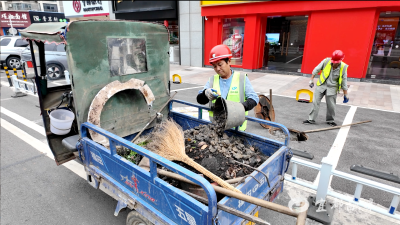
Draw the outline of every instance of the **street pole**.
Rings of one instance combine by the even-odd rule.
[[[9,19],[11,28],[9,29],[13,30],[12,22],[10,16]],[[12,36],[15,36],[13,31]]]

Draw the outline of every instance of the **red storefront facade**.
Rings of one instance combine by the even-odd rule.
[[[393,61],[400,61],[400,57],[395,60],[394,56],[400,51],[396,40],[400,41],[400,32],[397,28],[399,20],[397,15],[382,19],[382,13],[389,15],[393,12],[400,12],[400,1],[268,1],[266,2],[247,2],[239,4],[231,4],[202,6],[201,14],[204,18],[204,59],[205,65],[210,65],[208,61],[209,53],[212,47],[219,44],[226,43],[226,27],[234,23],[236,27],[231,31],[232,41],[243,40],[242,57],[233,67],[243,68],[243,70],[257,70],[268,64],[264,60],[264,55],[272,54],[267,59],[273,62],[276,58],[288,56],[288,52],[293,51],[295,55],[282,63],[284,67],[294,60],[300,61],[298,72],[310,75],[317,64],[323,59],[330,56],[334,50],[341,49],[346,55],[344,60],[349,66],[348,74],[350,78],[362,79],[367,78],[367,74],[372,73],[371,66],[374,60],[386,60],[388,66]],[[267,23],[281,17],[294,18],[306,18],[303,35],[301,36],[301,29],[282,32]],[[395,20],[394,27],[385,29],[393,29],[393,34],[384,43],[392,43],[388,54],[382,52],[382,57],[377,53],[378,49],[384,52],[385,46],[376,45],[377,33],[379,29],[378,22],[384,20]],[[304,37],[300,44],[293,44],[294,35]],[[288,26],[298,26],[292,20]],[[278,48],[278,52],[274,55],[271,51],[275,52]],[[241,37],[236,34],[243,32]],[[271,42],[276,48],[270,47]],[[268,42],[268,48],[264,45]],[[272,30],[269,34],[267,30]],[[397,75],[392,77],[397,79]]]

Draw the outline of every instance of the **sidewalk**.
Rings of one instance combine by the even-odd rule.
[[[372,83],[360,82],[352,82],[348,81],[349,88],[348,93],[350,100],[346,105],[351,105],[389,111],[400,112],[400,86],[394,85]],[[289,75],[284,75],[273,73],[247,72],[248,77],[253,85],[254,90],[258,93],[262,93],[269,94],[269,89],[272,89],[273,95],[277,95],[294,98],[296,97],[296,91],[300,89],[310,89],[308,83],[310,78],[306,77]],[[173,74],[179,74],[182,78],[182,82],[187,83],[197,84],[200,86],[205,85],[209,77],[215,74],[214,70],[211,68],[198,67],[182,66],[174,64],[170,64],[170,70],[171,80]],[[337,101],[340,104],[343,100],[343,95],[339,93]],[[306,95],[301,95],[300,98],[306,98]],[[314,91],[315,87],[311,90]]]

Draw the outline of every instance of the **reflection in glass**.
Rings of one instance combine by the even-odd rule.
[[[117,76],[138,73],[145,72],[147,71],[146,48],[146,43],[145,39],[133,38],[107,38],[108,47],[109,61],[111,76]]]
[[[308,18],[304,16],[293,16],[291,17],[280,17],[268,18],[265,36],[264,49],[264,55],[262,69],[287,71],[294,72],[300,72],[302,62],[306,32],[307,28]]]
[[[367,73],[366,78],[379,79],[400,79],[400,31],[399,27],[400,23],[400,12],[392,12],[391,14],[381,13],[377,26],[376,31],[375,38],[373,43],[369,65]]]
[[[232,57],[231,62],[232,65],[241,65],[242,63],[243,51],[244,29],[245,23],[243,18],[228,18],[223,20],[222,37],[222,44],[227,45],[230,49],[232,53]]]

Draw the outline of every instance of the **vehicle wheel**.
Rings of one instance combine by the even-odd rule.
[[[49,80],[53,80],[60,79],[64,74],[64,73],[61,66],[57,64],[48,64],[46,68],[47,72],[47,77]]]
[[[154,225],[150,221],[137,212],[138,211],[133,210],[128,214],[126,222],[126,225]]]
[[[22,64],[21,63],[20,58],[15,56],[8,57],[6,62],[8,69],[12,69],[11,70],[15,67],[17,70],[20,69]]]

